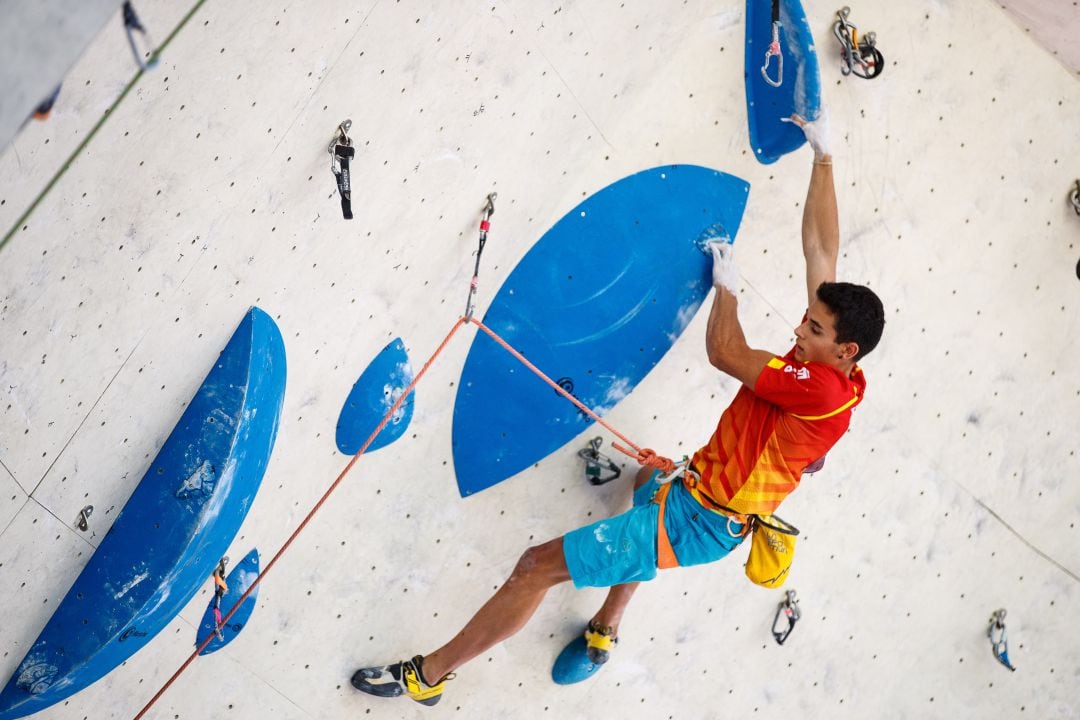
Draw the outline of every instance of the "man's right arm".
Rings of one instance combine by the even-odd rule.
[[[818,120],[808,123],[800,116],[794,115],[789,119],[802,129],[815,154],[814,162],[804,210],[802,225],[802,239],[807,271],[808,303],[812,304],[816,296],[816,291],[821,282],[835,282],[839,242],[839,223],[832,169],[832,157],[829,150],[828,121],[823,109]]]
[[[812,304],[815,299],[817,289],[822,282],[835,282],[839,243],[839,230],[837,205],[834,187],[831,156],[826,154],[815,158],[805,205],[802,224],[802,240],[807,274],[808,304]]]

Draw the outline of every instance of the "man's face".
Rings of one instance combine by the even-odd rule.
[[[819,362],[834,365],[853,356],[852,347],[853,343],[836,344],[835,316],[825,304],[815,299],[808,309],[806,320],[794,330],[797,339],[796,346],[795,359],[800,362]]]

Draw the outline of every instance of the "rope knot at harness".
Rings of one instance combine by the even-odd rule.
[[[669,458],[659,455],[653,450],[648,448],[638,449],[636,453],[614,442],[612,446],[616,449],[636,459],[638,463],[644,466],[651,467],[659,470],[665,475],[671,474],[677,467],[675,462]]]

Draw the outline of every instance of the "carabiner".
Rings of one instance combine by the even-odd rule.
[[[579,450],[578,454],[586,463],[586,477],[592,485],[601,485],[616,479],[621,475],[621,468],[609,458],[599,452],[604,440],[599,436],[589,442],[587,447]],[[605,470],[610,474],[606,476],[602,475]]]
[[[327,148],[327,151],[331,157],[331,170],[336,175],[340,174],[338,162],[338,155],[336,151],[337,146],[348,147],[352,147],[352,141],[348,136],[348,132],[351,128],[351,119],[346,119],[340,123],[337,129],[337,135],[330,142]]]
[[[783,80],[783,56],[780,45],[779,38],[779,33],[780,23],[778,21],[772,23],[772,40],[768,48],[765,53],[764,65],[760,68],[762,76],[766,83],[773,87],[781,87]],[[768,72],[772,56],[778,58],[778,69],[777,78],[775,81],[770,78]]]
[[[990,639],[992,651],[997,660],[1011,671],[1015,672],[1016,668],[1011,663],[1008,656],[1008,652],[1006,632],[1004,621],[1006,614],[1005,609],[999,609],[991,615],[987,632],[987,637]]]
[[[801,617],[801,613],[798,604],[794,590],[788,590],[785,595],[785,599],[778,604],[772,627],[772,633],[777,643],[782,646],[796,624]],[[780,622],[781,614],[787,618],[787,627],[779,630],[776,628]]]

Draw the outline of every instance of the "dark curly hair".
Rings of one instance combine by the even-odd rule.
[[[845,282],[823,282],[816,291],[817,298],[827,306],[836,318],[836,342],[840,344],[848,342],[858,343],[859,352],[853,359],[857,361],[873,350],[879,342],[882,335],[885,322],[882,302],[874,292],[867,287]]]

